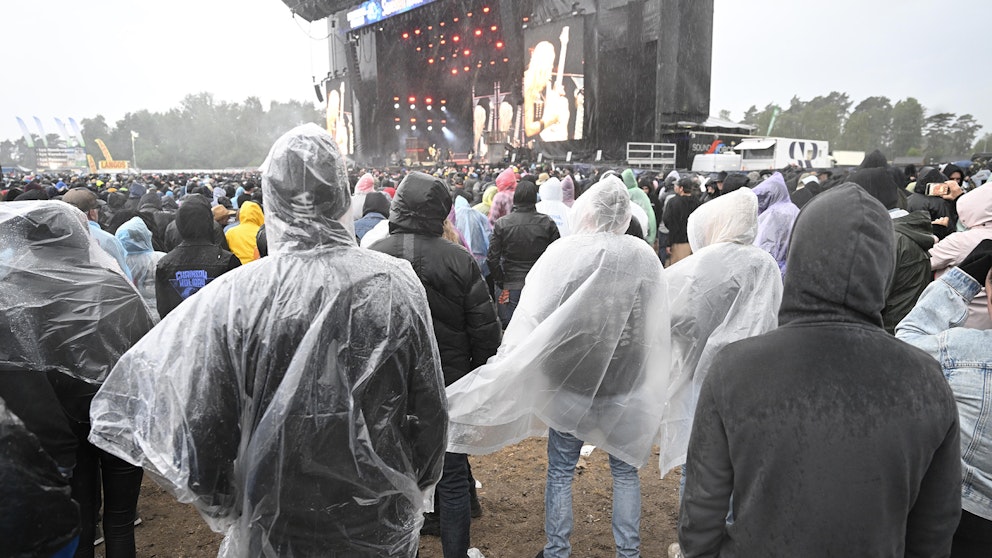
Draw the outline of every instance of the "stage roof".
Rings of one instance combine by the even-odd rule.
[[[353,0],[282,0],[285,5],[295,14],[306,20],[311,22],[325,18],[337,12],[357,6],[361,1]]]

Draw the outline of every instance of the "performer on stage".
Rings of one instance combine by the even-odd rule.
[[[568,40],[568,26],[561,33],[562,54],[558,59],[557,77],[554,75],[556,54],[554,45],[547,41],[542,41],[536,44],[531,54],[530,62],[524,74],[523,84],[524,106],[524,130],[527,138],[538,136],[544,141],[563,141],[568,139],[569,104],[564,89],[562,79],[565,51]]]

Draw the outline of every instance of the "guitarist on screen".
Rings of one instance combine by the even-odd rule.
[[[523,86],[524,104],[524,132],[528,139],[539,136],[542,141],[549,142],[568,140],[568,125],[570,117],[569,101],[565,94],[563,82],[564,63],[567,49],[569,27],[565,25],[560,36],[561,50],[556,70],[555,65],[556,54],[554,46],[548,41],[539,41],[532,51],[529,65],[524,74]],[[552,71],[556,73],[552,82]]]

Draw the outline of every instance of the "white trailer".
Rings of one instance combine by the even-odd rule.
[[[734,154],[709,154],[697,155],[693,161],[691,170],[701,172],[771,170],[794,166],[802,168],[832,168],[833,162],[829,155],[829,141],[768,137],[766,138],[745,138],[733,148]]]

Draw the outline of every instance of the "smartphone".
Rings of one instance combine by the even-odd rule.
[[[946,185],[943,183],[928,183],[926,189],[926,196],[942,196],[948,193]]]

